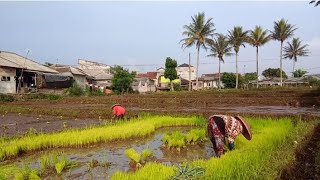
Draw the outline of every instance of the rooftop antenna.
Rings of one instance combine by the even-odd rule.
[[[20,92],[21,88],[21,83],[22,79],[23,71],[24,70],[27,58],[28,55],[30,51],[31,50],[27,49],[26,48],[27,52],[25,59],[24,64],[21,70],[21,73],[19,77],[19,79],[18,83],[19,81],[18,86],[18,92],[20,95],[21,90]]]

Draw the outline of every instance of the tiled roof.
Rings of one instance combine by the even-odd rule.
[[[140,73],[135,76],[138,78],[143,78],[156,79],[157,77],[157,72],[149,72],[145,73]]]
[[[184,63],[184,64],[179,65],[178,67],[189,67],[189,64]],[[193,67],[191,64],[190,67]]]

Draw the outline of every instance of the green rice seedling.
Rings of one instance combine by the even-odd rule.
[[[204,141],[206,138],[206,131],[203,129],[192,129],[186,136],[186,142],[189,144],[193,143],[193,144],[199,141]]]
[[[28,180],[41,180],[41,179],[38,175],[38,174],[32,171],[32,173],[31,171],[28,178],[30,179]]]
[[[66,162],[62,160],[62,161],[59,162],[55,164],[55,168],[57,173],[59,174],[63,171],[66,166]]]
[[[191,167],[199,167],[205,170],[204,175],[199,178],[201,179],[242,179],[246,180],[253,179],[275,179],[282,168],[293,161],[295,149],[295,140],[299,144],[303,139],[304,135],[308,133],[316,122],[298,122],[295,127],[289,118],[283,118],[275,120],[264,118],[246,118],[247,122],[251,125],[253,137],[251,141],[247,141],[244,137],[238,136],[235,142],[236,146],[235,150],[229,151],[227,152],[219,158],[213,157],[208,160],[197,160],[185,163]],[[117,172],[110,178],[114,180],[121,179],[143,179],[143,177],[154,177],[157,179],[168,179],[178,173],[178,169],[172,166],[164,166],[154,163],[146,163],[148,164],[134,173]],[[171,170],[169,169],[173,169],[173,173],[170,177],[165,173]]]
[[[111,166],[111,162],[108,161],[107,157],[107,153],[105,150],[103,158],[103,162],[101,164],[102,167],[110,167]]]
[[[199,166],[191,167],[187,164],[188,165],[178,166],[178,170],[177,174],[170,178],[172,180],[177,180],[194,179],[198,179],[205,174],[205,169]]]
[[[45,155],[44,155],[40,157],[40,172],[43,172],[50,167],[50,160],[49,156]]]
[[[85,129],[72,129],[61,132],[46,134],[39,134],[38,136],[30,137],[23,137],[18,139],[14,139],[7,142],[0,152],[0,159],[5,159],[9,157],[17,156],[21,152],[28,152],[46,148],[64,147],[68,147],[72,146],[79,147],[94,143],[112,141],[117,140],[121,140],[133,137],[142,137],[150,134],[156,130],[157,128],[169,126],[176,126],[183,125],[196,126],[203,123],[204,119],[201,120],[197,118],[193,117],[182,118],[180,117],[158,116],[150,117],[146,119],[138,119],[132,120],[128,122],[119,122],[101,127],[96,127]],[[180,144],[184,144],[181,141]]]
[[[125,150],[125,155],[127,156],[133,161],[137,164],[140,163],[141,157],[142,156],[138,153],[132,148]]]
[[[167,146],[170,148],[177,148],[175,149],[180,150],[180,148],[185,147],[185,135],[182,133],[178,131],[175,132],[171,133],[171,134],[167,136],[169,137],[165,137],[165,141]]]
[[[151,162],[152,163],[147,163],[145,166],[134,173],[130,173],[129,176],[127,173],[119,172],[114,173],[114,174],[111,178],[111,180],[133,180],[146,179],[161,180],[168,179],[172,176],[175,175],[176,169],[177,168],[173,166],[169,166],[162,164]]]
[[[145,161],[151,156],[153,155],[153,152],[152,151],[148,149],[144,149],[141,154],[142,160]]]
[[[22,172],[19,172],[14,175],[14,180],[25,180],[25,178]]]

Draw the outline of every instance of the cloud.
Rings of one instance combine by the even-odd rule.
[[[309,48],[311,52],[316,52],[320,50],[320,37],[314,37],[312,40],[307,43],[309,45],[308,49]]]

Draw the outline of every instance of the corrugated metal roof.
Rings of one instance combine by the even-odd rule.
[[[96,80],[109,80],[113,78],[113,75],[108,73],[107,73],[105,69],[80,69],[82,72],[89,76],[95,77],[93,78]]]
[[[12,67],[17,68],[22,68],[24,69],[38,71],[43,72],[58,73],[58,72],[50,68],[40,64],[36,62],[12,52],[0,51],[0,57],[1,61],[0,62],[0,66]]]

